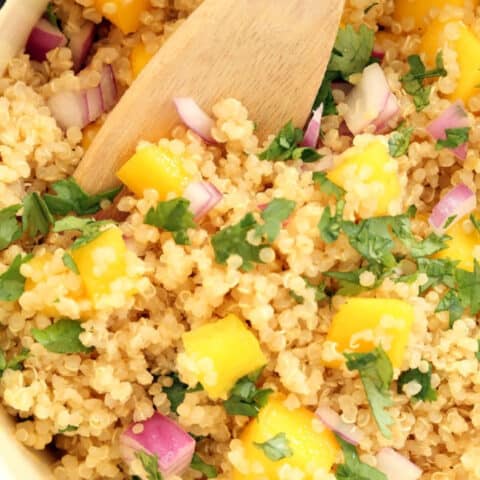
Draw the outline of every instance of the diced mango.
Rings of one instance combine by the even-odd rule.
[[[352,147],[337,158],[335,166],[328,174],[328,178],[333,182],[342,187],[348,192],[358,194],[358,201],[360,206],[364,205],[370,208],[376,203],[376,207],[371,214],[379,216],[389,214],[391,203],[398,203],[401,191],[399,179],[397,162],[390,156],[386,143],[380,140],[373,140],[365,145]]]
[[[174,193],[181,196],[189,181],[188,176],[182,164],[182,159],[163,148],[155,145],[149,145],[138,150],[120,169],[117,173],[118,178],[132,191],[138,196],[142,196],[145,189],[155,189],[159,194],[161,200],[165,200],[169,193]]]
[[[332,432],[326,429],[317,432],[313,426],[315,415],[309,410],[304,407],[289,411],[284,405],[281,396],[270,397],[269,403],[260,411],[258,418],[251,420],[240,436],[243,445],[245,457],[250,465],[255,464],[261,465],[265,471],[261,474],[243,473],[235,469],[233,476],[233,480],[250,480],[257,478],[268,480],[278,480],[279,476],[279,469],[286,464],[305,472],[304,480],[313,480],[315,470],[323,469],[326,473],[330,471],[338,453],[339,446]],[[284,433],[294,455],[279,461],[272,461],[253,443],[264,443],[280,433]]]
[[[402,365],[404,355],[414,318],[414,311],[412,306],[405,302],[397,299],[365,298],[349,298],[339,309],[334,316],[326,340],[335,343],[337,353],[350,352],[368,352],[381,345],[388,355],[394,367],[398,367]],[[337,367],[343,364],[343,359],[333,359],[324,363],[331,367]]]
[[[84,150],[87,150],[90,146],[101,127],[102,126],[102,122],[97,122],[89,124],[89,125],[85,127],[82,131],[83,136],[82,139],[82,146]]]
[[[435,21],[430,24],[423,37],[419,49],[419,53],[425,53],[428,65],[433,65],[438,52],[444,49],[446,45],[456,51],[459,70],[459,76],[456,80],[457,82],[455,90],[448,97],[453,100],[460,99],[466,102],[473,95],[479,93],[478,85],[480,84],[480,40],[470,28],[460,21],[445,23]],[[456,36],[454,40],[450,40],[446,37],[452,33]]]
[[[71,254],[77,266],[89,297],[94,301],[103,295],[112,293],[112,283],[118,279],[125,276],[127,271],[126,254],[127,250],[120,229],[116,227],[112,227],[102,232],[99,236],[83,246],[73,250]]]
[[[126,34],[134,32],[140,27],[140,17],[143,12],[147,10],[150,4],[150,0],[95,0],[95,6],[97,11],[119,28],[122,32]]]
[[[451,226],[446,233],[452,238],[447,241],[447,248],[435,254],[435,258],[447,258],[459,261],[458,267],[473,272],[474,268],[474,261],[476,250],[480,249],[480,233],[471,224],[464,226],[465,221],[459,221]]]
[[[260,347],[258,340],[245,323],[234,314],[230,314],[224,318],[215,322],[202,326],[183,335],[183,343],[187,355],[199,364],[208,364],[208,371],[200,369],[199,380],[211,398],[225,397],[231,389],[240,378],[257,370],[266,364],[267,360]]]
[[[130,57],[131,65],[134,78],[136,78],[147,64],[153,56],[153,54],[147,48],[144,43],[140,42],[140,43],[133,47]]]

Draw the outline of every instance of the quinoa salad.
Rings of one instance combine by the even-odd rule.
[[[15,418],[15,441],[48,454],[54,478],[61,480],[99,479],[166,480],[216,478],[220,480],[480,480],[480,212],[477,203],[480,167],[480,8],[478,0],[347,0],[333,52],[306,126],[289,123],[266,138],[256,137],[256,122],[233,92],[207,112],[192,98],[172,98],[178,112],[178,126],[155,143],[139,142],[135,154],[116,172],[119,188],[90,195],[72,175],[109,113],[143,68],[203,0],[2,0],[0,14],[0,397],[3,411]]]

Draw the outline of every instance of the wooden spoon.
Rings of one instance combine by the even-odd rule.
[[[192,97],[208,112],[220,98],[234,97],[242,101],[257,124],[259,137],[276,132],[290,119],[298,126],[304,126],[330,57],[344,5],[344,0],[205,0],[163,46],[125,93],[97,135],[74,174],[77,181],[89,194],[112,188],[120,183],[114,174],[133,153],[139,140],[157,141],[180,122],[172,101],[175,96]]]

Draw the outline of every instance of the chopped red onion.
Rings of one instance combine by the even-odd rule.
[[[383,448],[377,455],[377,468],[387,476],[388,480],[418,480],[422,474],[422,470],[408,459],[391,448]]]
[[[446,228],[452,225],[473,211],[476,207],[476,194],[468,187],[465,184],[461,183],[448,192],[435,206],[429,218],[429,222],[436,233],[441,234],[445,232]]]
[[[87,98],[89,121],[89,123],[93,122],[99,118],[102,114],[104,112],[104,108],[101,89],[100,90],[100,85],[96,87],[87,89],[85,92]]]
[[[203,181],[198,182],[193,182],[188,185],[184,192],[183,196],[190,201],[190,210],[196,219],[198,219],[204,216],[220,202],[223,197],[221,193],[213,184]]]
[[[26,51],[33,60],[41,62],[47,59],[47,53],[56,48],[65,46],[67,44],[67,40],[65,36],[57,27],[53,25],[46,19],[42,18],[37,23],[33,29],[28,39],[26,47]]]
[[[7,0],[0,10],[0,75],[2,75],[9,61],[23,50],[34,27],[42,16],[47,7],[49,0]]]
[[[443,140],[447,138],[446,129],[470,127],[470,122],[462,101],[458,100],[443,112],[438,118],[427,125],[426,129],[433,138],[437,140]],[[451,150],[460,160],[465,160],[467,153],[467,143],[465,143]]]
[[[345,423],[337,413],[329,407],[320,405],[314,414],[323,422],[326,427],[335,432],[342,438],[353,445],[357,445],[363,440],[363,433],[359,430],[357,426]]]
[[[151,418],[146,421],[132,424],[120,437],[120,445],[122,456],[127,463],[131,463],[135,458],[136,453],[142,451],[150,455],[156,455],[158,458],[158,465],[160,473],[167,478],[173,475],[180,476],[189,466],[191,462],[195,448],[195,440],[179,426],[176,422],[165,416],[156,412]],[[146,480],[148,476],[144,475],[142,479]]]
[[[204,140],[209,143],[216,143],[212,136],[211,131],[215,124],[213,119],[204,112],[195,101],[193,98],[187,97],[177,97],[173,100],[178,113],[185,125],[199,135]]]
[[[373,49],[372,52],[372,57],[376,58],[377,59],[381,62],[384,58],[385,57],[385,53],[384,49],[379,46],[380,45],[375,44]]]
[[[113,69],[111,65],[108,64],[103,66],[101,74],[100,87],[102,95],[103,105],[105,113],[106,112],[110,111],[116,104],[118,100],[118,92],[114,73]]]
[[[377,132],[384,131],[393,117],[398,114],[399,110],[398,101],[391,91],[382,68],[376,63],[370,65],[364,69],[359,83],[355,86],[346,99],[348,110],[344,117],[349,130],[355,135],[362,132],[371,124],[375,125]]]
[[[69,42],[69,46],[72,52],[72,56],[74,67],[74,71],[78,72],[84,65],[93,43],[95,31],[95,24],[88,21],[76,32],[70,36]]]
[[[302,144],[303,147],[317,148],[320,136],[320,130],[323,111],[323,102],[314,112],[305,132],[304,138]]]

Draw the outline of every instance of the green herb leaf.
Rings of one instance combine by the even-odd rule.
[[[449,311],[449,326],[451,329],[456,320],[460,319],[463,314],[465,307],[461,303],[458,293],[454,290],[449,290],[444,296],[439,303],[435,311],[436,312]]]
[[[90,353],[94,348],[84,346],[79,339],[80,334],[84,331],[79,320],[61,319],[55,323],[44,329],[38,329],[32,328],[31,333],[33,338],[44,347],[47,351],[55,353]]]
[[[71,250],[77,249],[89,243],[97,238],[104,231],[106,226],[111,226],[113,223],[109,220],[96,221],[92,219],[84,218],[80,218],[72,216],[68,216],[55,222],[53,230],[55,232],[60,232],[76,230],[80,231],[83,234],[75,240],[71,246]]]
[[[54,26],[60,29],[60,25],[59,20],[54,10],[54,5],[51,3],[49,3],[46,10],[45,15],[45,16],[50,23]]]
[[[189,209],[190,202],[182,198],[177,198],[167,201],[159,202],[155,209],[151,208],[147,213],[144,220],[146,224],[152,225],[165,230],[171,232],[176,243],[180,245],[186,245],[190,244],[187,231],[190,228],[194,228],[197,226],[194,220],[193,214]]]
[[[313,110],[316,110],[323,103],[323,116],[334,115],[338,113],[335,103],[332,90],[332,81],[336,80],[339,76],[338,72],[332,72],[327,71],[324,76],[322,84],[317,94],[316,98],[314,102]]]
[[[172,385],[168,387],[164,386],[162,390],[167,396],[170,403],[170,408],[174,413],[178,413],[178,408],[183,402],[187,393],[191,393],[203,390],[203,386],[199,383],[193,388],[189,388],[189,386],[181,381],[177,373],[174,372],[170,375],[173,381]]]
[[[411,398],[431,402],[437,400],[437,392],[433,388],[431,384],[432,369],[432,365],[429,363],[429,370],[425,373],[421,372],[419,368],[412,369],[402,372],[397,382],[397,393],[404,393],[403,387],[407,384],[413,381],[417,382],[421,386],[421,390]]]
[[[345,353],[344,355],[347,361],[347,368],[351,371],[358,370],[374,417],[379,428],[383,435],[387,438],[391,438],[391,433],[389,426],[393,424],[393,418],[384,410],[393,404],[389,390],[393,379],[393,368],[389,358],[381,346],[368,353]]]
[[[472,272],[460,269],[456,269],[456,277],[458,288],[458,297],[462,306],[466,308],[470,308],[471,315],[476,315],[480,310],[480,265],[476,259],[474,261],[474,271]]]
[[[363,292],[377,288],[385,275],[381,275],[374,283],[372,286],[366,287],[360,284],[360,275],[369,269],[367,267],[347,272],[338,272],[332,271],[323,273],[323,275],[334,279],[339,283],[339,288],[336,292],[336,294],[344,296],[355,296]]]
[[[79,273],[78,267],[75,262],[72,256],[67,252],[65,252],[62,258],[63,264],[73,272],[78,275]]]
[[[456,267],[459,262],[448,259],[440,259],[418,258],[417,262],[418,268],[418,272],[425,273],[428,277],[428,281],[420,287],[420,293],[423,293],[429,289],[438,285],[443,284],[450,288],[455,288],[455,275]]]
[[[470,216],[470,219],[473,225],[478,232],[480,232],[480,220],[476,218],[472,213]]]
[[[55,222],[45,202],[38,193],[34,192],[27,195],[23,201],[23,216],[22,214],[23,231],[27,233],[30,238],[33,238],[40,234],[44,235],[48,233],[52,224]]]
[[[23,257],[19,254],[14,259],[11,265],[4,273],[0,275],[0,301],[7,301],[9,302],[18,300],[24,291],[25,283],[25,277],[22,276],[20,272],[20,268],[23,263],[27,262],[32,258],[31,254]]]
[[[323,212],[320,220],[318,226],[322,240],[326,243],[331,243],[338,239],[339,234],[341,233],[343,222],[343,212],[345,205],[345,200],[339,200],[336,205],[336,210],[335,214],[332,214],[332,210],[328,207],[325,208]]]
[[[51,213],[57,215],[67,215],[72,212],[78,215],[92,215],[98,212],[101,208],[100,203],[105,200],[113,201],[122,188],[120,187],[95,195],[88,195],[77,183],[72,177],[67,179],[58,181],[53,184],[52,188],[56,193],[56,195],[45,194],[43,197]]]
[[[205,463],[200,456],[196,453],[194,453],[190,467],[194,470],[198,471],[203,474],[207,478],[215,478],[218,476],[217,469],[212,465]]]
[[[315,292],[315,299],[317,302],[321,302],[327,298],[328,298],[328,295],[326,291],[326,287],[325,283],[320,283],[317,285],[315,285],[309,281],[306,277],[303,277],[304,280],[308,288],[313,288]]]
[[[156,454],[150,455],[143,451],[138,451],[135,455],[141,462],[147,476],[147,480],[164,480],[159,470],[158,462],[158,458]]]
[[[344,457],[344,463],[337,466],[335,476],[337,480],[388,480],[386,475],[373,467],[361,461],[358,455],[356,448],[338,435],[336,435],[337,440],[341,447]]]
[[[79,428],[78,426],[70,425],[69,425],[63,429],[62,429],[57,432],[61,434],[65,433],[77,431]]]
[[[294,153],[298,145],[303,139],[303,131],[299,128],[294,127],[292,121],[290,121],[283,127],[266,150],[259,155],[260,160],[283,161],[293,159]]]
[[[403,122],[397,129],[396,131],[392,133],[388,141],[389,152],[392,157],[397,158],[407,153],[410,144],[414,129],[413,127],[407,127]]]
[[[377,5],[379,5],[379,2],[374,2],[372,3],[364,9],[364,14],[368,14],[370,10],[376,6]]]
[[[21,205],[14,205],[0,210],[0,250],[4,249],[17,240],[21,237],[22,231],[19,221],[17,219],[16,214],[21,207]]]
[[[332,195],[338,200],[342,199],[345,195],[345,190],[334,183],[328,179],[326,173],[322,172],[314,172],[312,177],[313,181],[319,185],[321,191],[328,195]]]
[[[435,146],[436,150],[441,150],[442,148],[446,148],[453,149],[468,142],[469,137],[470,127],[463,127],[459,128],[451,128],[445,129],[446,139],[438,139]]]
[[[293,201],[281,198],[276,198],[271,201],[262,212],[261,216],[265,223],[262,225],[258,225],[255,230],[258,237],[265,237],[269,242],[273,242],[277,237],[280,231],[282,223],[289,218],[295,207],[296,203]]]
[[[254,445],[258,448],[262,450],[267,458],[273,461],[277,461],[293,456],[293,452],[291,448],[288,440],[285,433],[281,432],[265,442],[261,443],[254,442]]]
[[[4,371],[8,369],[17,371],[23,369],[23,362],[29,357],[30,352],[27,348],[22,348],[22,350],[17,354],[9,360],[7,361],[5,354],[1,349],[0,352],[0,377],[2,376]]]
[[[298,147],[293,150],[292,159],[295,160],[301,160],[305,163],[311,163],[316,161],[323,157],[316,149],[309,147]]]

